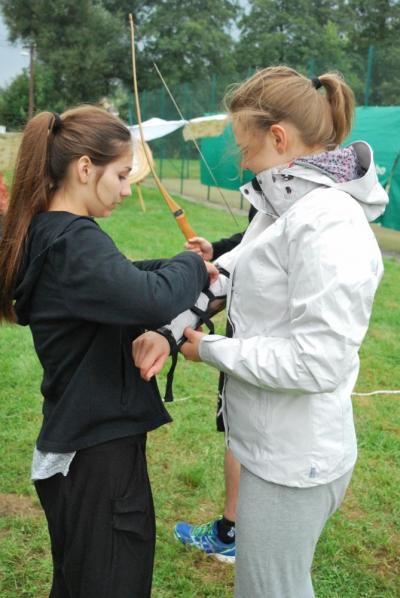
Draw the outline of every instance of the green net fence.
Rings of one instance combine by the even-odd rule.
[[[373,147],[377,160],[386,163],[385,173],[378,171],[381,182],[388,185],[391,199],[386,218],[381,219],[383,225],[400,230],[400,172],[399,167],[400,145],[400,107],[396,107],[400,100],[400,76],[391,64],[384,68],[387,55],[384,47],[379,45],[366,48],[364,61],[339,64],[316,58],[309,59],[301,71],[310,77],[332,70],[338,70],[354,89],[359,107],[355,127],[350,139],[365,138]],[[183,140],[182,128],[173,133],[150,143],[159,176],[170,191],[194,198],[223,203],[220,193],[216,190],[214,181],[192,142]],[[225,112],[224,97],[231,86],[239,83],[253,74],[254,70],[250,69],[235,78],[211,75],[208,79],[175,87],[171,91],[183,117],[187,120],[201,116]],[[199,143],[218,183],[222,187],[225,199],[233,207],[244,208],[243,201],[238,190],[241,184],[249,180],[251,174],[240,169],[239,158],[229,127],[222,136],[202,139]],[[159,88],[141,92],[140,97],[143,121],[154,117],[172,120],[181,118],[167,91],[161,84]],[[136,123],[133,98],[129,97],[129,123]],[[394,106],[382,108],[382,103],[392,102]],[[390,157],[387,151],[390,144]],[[371,107],[378,104],[378,108]]]

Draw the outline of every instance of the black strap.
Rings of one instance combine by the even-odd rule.
[[[175,370],[177,364],[178,356],[178,351],[174,352],[176,353],[171,353],[172,361],[171,366],[168,372],[167,376],[167,380],[164,398],[164,402],[171,402],[174,400],[173,393],[173,382]]]
[[[178,359],[179,346],[185,342],[185,338],[182,339],[178,345],[174,337],[168,328],[163,327],[157,330],[157,332],[165,337],[169,343],[170,347],[170,352],[172,360],[171,366],[167,375],[167,380],[164,398],[164,402],[171,402],[174,400],[173,393],[173,383],[174,375]],[[214,325],[208,316],[208,313],[195,306],[190,310],[197,315],[199,319],[199,324],[206,324],[210,334],[214,334]]]
[[[218,265],[217,267],[220,274],[224,275],[225,276],[229,279],[230,278],[230,274],[229,271],[228,271],[222,267]]]
[[[171,366],[168,372],[167,376],[167,380],[164,398],[164,402],[171,402],[174,400],[173,393],[173,380],[178,358],[178,346],[171,332],[168,328],[161,328],[156,331],[162,335],[166,338],[169,344],[170,348],[170,352],[172,360]]]
[[[215,331],[213,322],[212,322],[207,313],[196,306],[195,306],[191,308],[192,312],[199,317],[200,322],[199,323],[200,325],[204,323],[208,327],[209,331],[210,334],[214,334]]]

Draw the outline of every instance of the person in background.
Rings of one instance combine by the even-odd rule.
[[[197,525],[192,525],[186,522],[178,522],[174,529],[175,537],[184,544],[191,545],[208,554],[215,556],[218,560],[232,564],[235,560],[235,527],[240,475],[240,463],[234,456],[229,448],[226,448],[224,456],[224,474],[225,498],[222,516],[208,523]],[[212,243],[203,237],[194,237],[185,244],[186,249],[196,252],[206,261],[216,260],[225,253],[230,251],[240,244],[244,234],[239,232],[228,238],[223,238]],[[219,376],[216,427],[218,432],[225,432],[222,410],[222,397],[224,382],[224,373]],[[248,217],[250,224],[257,211],[251,204]],[[228,336],[232,333],[228,324],[226,332]]]
[[[146,433],[172,420],[161,400],[155,379],[144,383],[131,358],[131,342],[147,328],[158,328],[191,305],[208,282],[208,270],[214,274],[216,269],[193,252],[184,252],[169,260],[152,260],[133,263],[120,253],[112,240],[93,219],[109,216],[115,207],[131,194],[128,178],[132,162],[132,145],[129,131],[118,118],[96,107],[86,106],[69,110],[60,115],[49,112],[38,113],[26,126],[15,171],[9,208],[5,218],[3,237],[0,244],[0,321],[29,325],[42,369],[43,420],[33,457],[32,478],[48,522],[53,562],[52,598],[150,598],[155,544],[155,517],[146,463]]]

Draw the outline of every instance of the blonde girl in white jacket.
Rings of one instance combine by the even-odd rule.
[[[383,213],[388,198],[377,180],[371,148],[362,141],[340,150],[339,145],[350,132],[354,109],[354,93],[337,74],[329,73],[311,80],[284,66],[261,70],[234,91],[228,103],[236,139],[243,155],[242,166],[257,174],[241,191],[258,210],[240,245],[217,261],[230,275],[227,292],[227,312],[234,332],[231,338],[185,329],[186,342],[180,349],[187,359],[205,362],[226,374],[224,394],[224,416],[227,445],[242,465],[236,529],[236,598],[312,598],[314,594],[310,573],[315,548],[326,521],[342,502],[357,456],[351,397],[359,369],[358,351],[368,327],[374,295],[383,273],[381,254],[368,222]],[[135,361],[145,377],[157,372],[153,364],[163,350],[165,339],[137,340]]]

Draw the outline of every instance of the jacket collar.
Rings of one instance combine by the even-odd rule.
[[[372,150],[366,142],[356,142],[352,144],[364,173],[361,177],[345,182],[338,183],[327,174],[311,164],[300,161],[267,170],[260,173],[250,182],[240,188],[243,194],[257,210],[267,214],[276,219],[282,215],[300,199],[318,187],[328,188],[332,187],[346,192],[359,202],[369,220],[375,220],[384,210],[388,201],[387,194],[378,182],[374,163]]]

